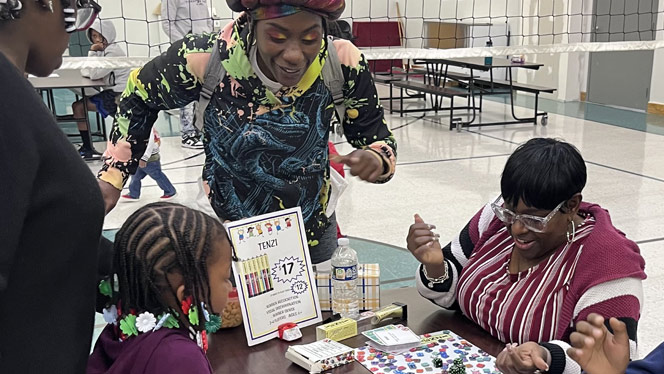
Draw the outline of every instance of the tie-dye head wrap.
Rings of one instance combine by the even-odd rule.
[[[227,3],[231,10],[238,12],[247,11],[251,13],[253,19],[258,20],[273,19],[288,16],[304,10],[316,13],[330,20],[337,20],[345,8],[345,0],[227,0]]]

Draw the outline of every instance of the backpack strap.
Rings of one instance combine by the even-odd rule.
[[[219,51],[219,40],[216,40],[213,47],[206,69],[203,86],[199,95],[198,104],[195,111],[195,115],[194,124],[199,131],[203,131],[204,123],[204,114],[207,107],[215,90],[219,85],[222,79],[226,74],[226,70],[221,62],[221,57]]]
[[[332,37],[328,37],[327,50],[327,58],[322,70],[323,80],[325,85],[331,93],[340,125],[336,130],[337,134],[343,135],[343,129],[342,125],[345,114],[344,96],[343,87],[345,80],[341,66],[341,63],[336,49],[334,45]]]

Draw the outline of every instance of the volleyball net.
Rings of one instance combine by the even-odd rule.
[[[664,1],[652,0],[347,0],[346,9],[339,22],[342,26],[351,30],[353,42],[362,49],[368,60],[380,60],[498,56],[641,50],[653,50],[664,46]],[[165,11],[159,0],[98,0],[103,9],[99,19],[112,22],[117,34],[115,42],[126,52],[128,57],[86,58],[90,43],[83,32],[73,37],[62,68],[118,67],[138,67],[166,50],[172,41],[167,32],[177,24],[208,23],[216,31],[240,15],[229,10],[225,0],[186,0],[190,7],[205,5],[208,13]]]

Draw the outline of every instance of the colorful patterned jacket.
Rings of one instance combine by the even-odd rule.
[[[330,188],[327,144],[331,118],[335,110],[332,98],[322,79],[321,71],[326,58],[326,46],[323,40],[320,53],[310,66],[297,86],[283,89],[275,93],[266,88],[254,72],[248,56],[248,41],[249,27],[245,16],[227,25],[219,34],[189,35],[171,46],[168,51],[132,73],[122,97],[99,178],[121,190],[130,174],[134,173],[147,145],[152,126],[161,110],[179,108],[198,99],[207,59],[201,59],[202,54],[210,52],[216,39],[220,41],[221,59],[227,73],[216,90],[205,113],[205,161],[203,178],[213,209],[223,219],[236,220],[286,208],[300,206],[303,212],[310,247],[314,247],[329,224],[325,212]],[[344,86],[346,114],[343,122],[344,134],[352,146],[374,152],[383,160],[384,172],[377,183],[387,182],[394,173],[396,161],[396,142],[386,123],[367,62],[359,50],[347,40],[334,41],[346,80]]]

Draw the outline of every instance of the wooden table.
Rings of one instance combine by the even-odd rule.
[[[52,75],[48,77],[29,77],[30,84],[41,92],[46,92],[47,105],[52,112],[57,122],[70,122],[85,121],[88,126],[88,134],[91,145],[92,143],[92,135],[88,112],[86,107],[84,118],[76,118],[73,116],[57,116],[53,90],[58,89],[80,89],[83,101],[87,98],[86,89],[94,89],[99,91],[110,84],[102,79],[94,80],[82,76],[80,70],[69,69],[55,70]],[[106,141],[106,133],[105,128],[102,124],[102,129],[101,134],[94,134],[102,136]],[[74,136],[80,136],[76,133]]]
[[[215,373],[223,374],[260,373],[278,374],[287,373],[303,374],[307,372],[284,357],[289,345],[310,343],[315,341],[315,325],[302,329],[303,338],[294,342],[287,342],[276,339],[251,347],[247,346],[244,328],[240,326],[235,328],[221,331],[210,338],[210,346],[207,354]],[[406,303],[408,307],[408,321],[394,322],[405,324],[418,334],[429,333],[447,329],[456,333],[475,345],[494,356],[502,351],[504,344],[492,337],[484,330],[460,314],[444,310],[420,296],[415,288],[402,288],[381,291],[381,304],[385,305],[395,301]],[[360,364],[356,362],[330,371],[334,373],[370,373]],[[355,337],[342,341],[342,343],[353,348],[363,346],[367,339],[361,334]],[[328,317],[330,313],[324,313],[324,319]]]

